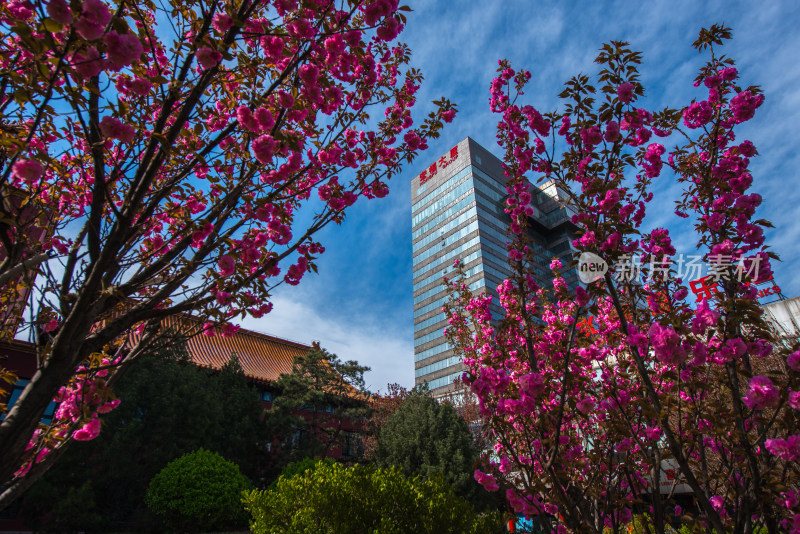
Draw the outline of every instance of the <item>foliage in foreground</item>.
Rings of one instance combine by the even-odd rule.
[[[146,495],[146,501],[151,510],[161,517],[167,525],[179,532],[195,532],[201,529],[206,530],[243,526],[246,522],[246,516],[241,504],[242,492],[252,487],[249,480],[241,474],[237,465],[226,460],[216,453],[200,449],[173,461],[152,479]]]
[[[235,360],[230,361],[219,373],[200,368],[189,361],[184,350],[179,345],[169,351],[145,356],[120,380],[117,391],[122,404],[105,418],[103,431],[95,440],[75,443],[55,466],[21,498],[21,512],[27,524],[36,529],[97,532],[118,530],[128,525],[145,531],[153,528],[157,521],[144,502],[147,487],[152,478],[172,460],[200,448],[214,451],[237,463],[245,475],[256,481],[264,471],[274,469],[271,458],[261,445],[269,439],[261,417],[263,406]]]
[[[187,313],[202,318],[184,334],[232,335],[239,317],[262,317],[271,311],[273,290],[281,284],[297,285],[326,249],[317,239],[324,226],[341,223],[352,204],[388,195],[387,181],[412,160],[456,113],[451,104],[443,98],[428,117],[416,123],[410,114],[423,76],[410,66],[410,48],[395,41],[407,20],[397,0],[167,0],[50,0],[46,2],[0,1],[0,339],[9,340],[24,332],[34,344],[39,368],[11,409],[0,403],[0,451],[0,508],[17,497],[55,462],[71,439],[89,440],[100,434],[101,415],[115,408],[112,384],[138,356],[163,342],[163,322]],[[55,397],[62,403],[50,426],[38,428],[43,412]],[[14,370],[0,367],[0,378],[15,381]]]
[[[733,61],[719,52],[732,31],[718,25],[701,31],[694,47],[710,56],[695,80],[697,99],[683,108],[648,111],[638,101],[644,94],[638,71],[641,55],[620,41],[604,45],[596,60],[601,67],[595,82],[584,74],[573,77],[559,96],[565,101],[563,110],[544,114],[520,101],[531,74],[503,61],[491,88],[491,108],[501,116],[497,136],[506,153],[511,276],[497,288],[505,318],[493,322],[489,296],[472,297],[464,286],[449,307],[451,324],[447,334],[470,369],[466,376],[495,439],[495,453],[476,476],[487,489],[502,490],[515,510],[528,516],[550,514],[560,530],[595,533],[624,530],[635,510],[651,510],[653,531],[662,534],[672,520],[691,521],[697,528],[711,532],[800,531],[800,355],[796,338],[782,347],[759,307],[757,284],[771,279],[770,260],[778,257],[766,247],[764,231],[771,223],[754,217],[762,196],[752,191],[751,159],[759,155],[752,141],[738,138],[765,98],[757,86],[743,87]],[[577,235],[572,244],[587,274],[591,274],[590,262],[604,261],[611,266],[583,287],[569,288],[560,261],[552,261],[553,278],[545,281],[533,269],[527,229],[538,192],[529,180],[554,184],[565,196]],[[674,180],[683,191],[675,206],[676,221],[689,218],[696,232],[696,246],[711,274],[698,280],[683,279],[682,260],[666,228],[645,229],[641,227],[655,182]],[[666,478],[664,461],[670,462],[697,506],[690,514],[659,490]],[[696,291],[700,302],[693,306],[688,290]]]
[[[281,478],[273,490],[248,492],[244,499],[246,509],[252,514],[251,531],[256,534],[299,534],[309,532],[339,534],[403,534],[411,532],[436,534],[457,533],[489,533],[502,531],[502,522],[498,513],[478,515],[466,500],[457,497],[452,489],[439,478],[405,477],[398,468],[382,469],[360,465],[349,467],[321,462],[301,475],[290,478]]]

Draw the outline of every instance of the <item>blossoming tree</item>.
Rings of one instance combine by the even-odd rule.
[[[137,355],[159,343],[163,318],[188,313],[205,318],[201,328],[208,335],[231,335],[235,316],[261,317],[271,310],[270,294],[278,284],[296,285],[325,248],[313,235],[330,223],[341,223],[345,210],[359,199],[386,196],[388,182],[456,112],[444,98],[419,127],[412,128],[411,110],[422,76],[409,68],[410,49],[393,42],[407,21],[396,0],[186,0],[163,2],[86,0],[37,2],[6,0],[0,8],[0,104],[2,139],[0,146],[0,278],[3,337],[7,340],[27,332],[37,348],[37,371],[11,409],[0,405],[0,486],[6,487],[0,502],[5,504],[45,470],[69,439],[92,439],[102,428],[98,415],[116,407],[111,382]],[[60,403],[52,425],[39,426],[41,415],[53,398]],[[14,382],[13,372],[1,369],[4,379]]]
[[[649,111],[635,105],[644,92],[637,69],[641,56],[619,41],[604,45],[596,61],[602,65],[595,87],[587,75],[570,79],[560,97],[566,101],[563,111],[543,114],[520,100],[531,74],[502,62],[491,88],[491,109],[502,116],[497,129],[508,178],[509,264],[514,274],[497,289],[505,317],[493,322],[489,296],[473,297],[463,284],[454,283],[447,334],[471,370],[465,375],[491,431],[495,449],[475,476],[489,490],[503,489],[511,506],[519,513],[553,518],[550,526],[561,532],[620,531],[637,511],[647,513],[653,522],[644,527],[663,534],[670,520],[690,521],[706,531],[748,533],[758,528],[800,530],[799,480],[800,440],[800,351],[779,349],[757,303],[754,283],[771,275],[762,229],[770,223],[753,217],[762,197],[751,191],[750,159],[758,154],[752,142],[735,138],[739,125],[751,119],[764,99],[757,87],[741,87],[733,61],[718,52],[731,30],[715,26],[702,30],[694,47],[711,55],[696,79],[700,99],[680,110]],[[554,181],[567,195],[577,230],[573,246],[576,253],[594,253],[618,269],[583,287],[569,288],[562,276],[567,267],[553,260],[553,288],[540,287],[533,278],[526,230],[532,210],[528,175]],[[716,273],[719,292],[693,306],[687,300],[689,285],[676,274],[676,251],[666,228],[641,229],[653,180],[675,180],[684,188],[675,210],[676,216],[693,219],[698,248]],[[678,481],[688,487],[696,506],[685,511],[673,501],[675,483],[665,485],[665,460],[679,472]],[[641,260],[641,278],[619,268],[634,257]]]

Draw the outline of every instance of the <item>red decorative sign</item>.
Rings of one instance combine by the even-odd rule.
[[[718,280],[712,275],[704,277],[689,282],[692,293],[700,300],[706,300],[712,297],[712,295],[719,292],[718,285]],[[775,284],[772,275],[771,277],[755,282],[747,282],[746,285],[754,284],[759,285],[768,281],[773,281],[773,285],[764,289],[760,289],[757,294],[758,299],[771,295],[779,295],[781,291],[780,287]]]
[[[438,161],[433,163],[429,168],[421,172],[419,176],[421,186],[436,175],[439,169],[443,170],[453,162],[458,157],[458,149],[455,145],[449,152],[449,153],[442,156]],[[438,164],[438,170],[437,167],[437,162]]]

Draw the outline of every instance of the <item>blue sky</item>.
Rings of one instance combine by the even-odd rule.
[[[370,390],[384,390],[390,381],[413,387],[413,345],[410,216],[410,179],[467,135],[500,156],[495,139],[496,118],[488,109],[488,89],[500,58],[509,58],[516,68],[527,68],[534,76],[527,92],[528,102],[544,112],[557,107],[562,84],[576,73],[595,73],[593,60],[602,42],[624,40],[643,52],[642,81],[646,89],[645,108],[678,107],[703,94],[691,84],[703,59],[691,46],[701,28],[720,22],[732,28],[734,37],[724,48],[724,53],[735,59],[744,85],[761,84],[767,99],[754,118],[736,135],[754,142],[761,155],[753,159],[754,190],[765,198],[756,216],[770,219],[777,228],[768,232],[767,242],[784,260],[774,267],[777,282],[787,297],[800,295],[800,280],[794,279],[800,259],[800,141],[796,131],[800,120],[800,3],[793,0],[766,3],[673,1],[562,2],[498,1],[409,1],[408,26],[399,38],[413,49],[413,65],[422,69],[425,78],[414,115],[419,120],[433,108],[429,101],[445,95],[458,104],[460,113],[423,155],[390,183],[391,191],[387,198],[357,203],[341,226],[327,228],[320,238],[328,249],[319,260],[319,275],[308,275],[298,287],[281,288],[275,295],[275,311],[260,320],[245,320],[245,327],[306,343],[316,340],[343,359],[355,359],[373,369],[366,377]],[[680,191],[672,177],[665,172],[654,186],[656,197],[645,226],[671,226],[678,253],[694,254],[692,228],[676,226],[672,206]]]

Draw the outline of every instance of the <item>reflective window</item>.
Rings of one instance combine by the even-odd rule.
[[[442,307],[445,302],[449,299],[449,296],[446,296],[420,308],[414,310],[414,316],[415,318]],[[485,279],[480,279],[468,285],[470,290],[475,290],[481,287],[484,287],[485,283]]]
[[[413,276],[416,277],[458,256],[466,250],[476,245],[480,242],[479,236],[475,236],[474,238],[459,246],[449,252],[443,256],[413,271]]]
[[[467,175],[471,173],[472,169],[470,166],[467,166],[427,195],[422,199],[418,200],[412,207],[412,214],[416,212],[427,203],[433,201],[439,195],[461,182]],[[426,182],[418,191],[424,191],[424,187],[428,185]]]
[[[415,227],[423,221],[427,219],[437,212],[441,211],[447,206],[467,194],[473,193],[472,180],[467,180],[428,206],[412,217],[412,227]]]
[[[413,291],[415,291],[435,281],[441,286],[442,278],[448,271],[448,267],[445,267],[444,269],[429,276],[414,284]],[[482,252],[478,250],[461,259],[462,264],[466,265],[482,256]]]
[[[462,362],[461,356],[453,356],[428,365],[415,370],[415,377],[420,377],[451,366]]]
[[[428,221],[425,224],[418,228],[413,225],[412,240],[421,236],[464,209],[472,206],[475,202],[475,196],[473,191],[468,196],[446,209],[443,213]]]
[[[452,348],[448,341],[441,344],[416,354],[415,355],[415,362],[420,361],[427,358],[446,351]]]
[[[437,330],[430,333],[415,339],[414,344],[415,348],[425,343],[432,341],[436,339],[445,337],[442,328]]]
[[[440,387],[445,386],[452,384],[455,380],[463,375],[463,371],[458,372],[426,382],[430,390]]]
[[[412,244],[412,251],[415,252],[424,248],[427,244],[432,242],[436,239],[450,231],[463,225],[473,217],[477,216],[477,207],[473,206],[467,211],[447,223],[419,241]]]
[[[429,248],[417,254],[413,257],[413,264],[416,265],[454,243],[472,233],[478,230],[478,221],[476,220],[465,227],[442,239],[440,244],[435,244]]]

